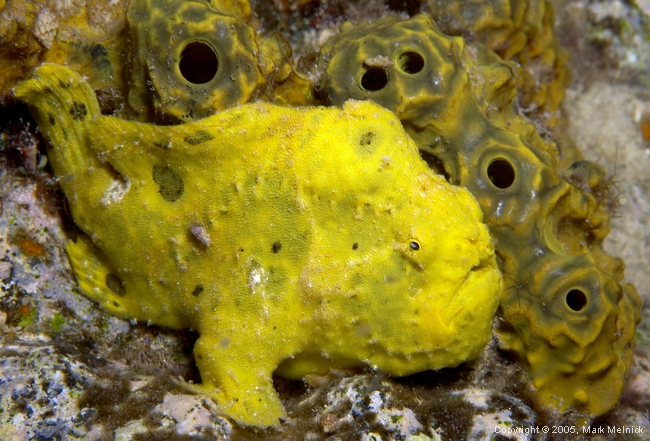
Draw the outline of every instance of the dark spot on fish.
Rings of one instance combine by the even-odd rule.
[[[159,187],[159,192],[164,199],[170,202],[173,202],[179,199],[182,195],[184,191],[184,184],[182,179],[178,173],[173,168],[168,165],[162,165],[158,164],[153,166],[153,180]]]
[[[194,134],[188,135],[184,138],[185,142],[186,142],[192,145],[197,145],[213,139],[214,139],[214,136],[208,132],[203,130],[197,130]]]
[[[73,119],[79,121],[83,121],[86,117],[88,112],[85,103],[79,102],[74,102],[69,112]]]
[[[107,274],[105,278],[105,282],[107,287],[116,294],[121,297],[126,296],[126,290],[122,281],[119,277],[114,274]]]
[[[272,252],[277,254],[282,248],[282,244],[281,243],[276,241],[276,242],[273,243],[272,248]]]
[[[370,145],[373,141],[376,135],[372,132],[368,132],[364,134],[363,134],[360,140],[360,145],[362,146],[366,146]]]
[[[204,286],[202,285],[197,285],[192,292],[192,294],[193,296],[198,297],[204,290]]]
[[[165,149],[171,148],[172,144],[170,140],[158,140],[154,142],[154,145],[157,147]]]

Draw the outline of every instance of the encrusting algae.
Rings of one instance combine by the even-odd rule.
[[[393,114],[373,103],[350,101],[341,108],[293,108],[262,104],[241,106],[199,121],[178,126],[162,127],[102,116],[91,88],[75,73],[61,66],[46,64],[37,69],[33,78],[16,86],[15,95],[33,108],[40,127],[52,146],[48,156],[69,202],[74,221],[91,238],[69,243],[68,252],[82,291],[115,315],[176,328],[192,327],[201,334],[194,353],[203,380],[200,389],[214,397],[225,413],[241,423],[259,426],[275,425],[285,414],[270,379],[274,371],[291,379],[311,373],[326,373],[329,367],[348,367],[368,364],[394,375],[406,375],[425,370],[454,366],[477,356],[491,337],[492,321],[502,288],[491,240],[476,201],[467,190],[450,184],[431,172]]]
[[[15,87],[16,96],[33,105],[41,128],[53,146],[48,154],[71,206],[76,223],[91,237],[70,245],[69,253],[84,292],[114,314],[171,326],[228,332],[236,319],[252,333],[255,323],[288,314],[282,323],[311,319],[322,340],[303,330],[284,330],[287,345],[278,345],[267,332],[278,353],[267,357],[260,378],[245,370],[234,371],[248,383],[237,388],[226,384],[217,399],[231,416],[248,424],[273,424],[282,411],[269,379],[274,369],[292,379],[312,371],[368,362],[396,375],[457,364],[476,355],[489,336],[487,323],[497,275],[490,276],[477,326],[483,334],[470,349],[465,332],[429,340],[421,338],[423,310],[439,306],[439,300],[417,306],[418,314],[407,319],[389,308],[412,308],[407,290],[429,285],[425,276],[440,256],[429,257],[431,237],[441,247],[438,227],[414,227],[418,218],[439,226],[443,220],[426,212],[438,204],[429,186],[452,191],[431,169],[454,185],[468,188],[484,213],[478,217],[468,196],[456,190],[476,229],[483,219],[492,237],[503,283],[495,329],[502,349],[514,352],[529,369],[540,405],[577,413],[584,422],[607,414],[618,404],[632,358],[634,330],[640,319],[640,300],[632,285],[622,284],[624,263],[604,252],[601,244],[608,233],[611,202],[603,169],[586,161],[561,132],[559,108],[569,77],[565,55],[552,32],[553,11],[543,0],[470,2],[429,0],[409,19],[393,13],[370,23],[346,23],[321,46],[311,78],[294,70],[290,45],[274,31],[263,34],[248,2],[132,1],[112,5],[125,11],[120,23],[111,25],[84,17],[78,9],[63,13],[15,0],[8,0],[4,9],[11,21],[0,22],[0,57],[13,60],[0,75],[2,95],[42,61],[65,64],[84,77],[96,92],[103,111],[142,123],[188,123],[165,128],[102,117],[92,90],[71,71],[45,64],[34,79]],[[222,368],[205,359],[237,343],[204,331],[195,351],[206,388],[226,382]],[[451,279],[436,281],[438,290],[464,272],[492,271],[488,240],[480,233],[475,243],[460,248],[484,254],[482,266],[471,271],[465,263],[437,270]],[[395,284],[403,287],[396,297],[381,296],[385,304],[344,314],[339,310],[367,302],[365,295]],[[264,406],[233,404],[237,394],[260,386]],[[368,343],[373,332],[383,333],[372,348],[339,340],[346,332]],[[468,240],[459,213],[450,240]],[[124,243],[142,243],[142,251],[127,258]],[[403,333],[413,325],[413,337],[387,337],[392,328]],[[299,309],[295,304],[300,292],[310,293]],[[324,325],[328,322],[349,326],[336,332]],[[312,271],[308,278],[297,275],[304,265]],[[252,296],[265,297],[264,306],[252,303]],[[33,94],[40,87],[53,102]],[[400,139],[401,146],[387,146],[388,139]],[[370,326],[356,313],[375,318]],[[426,162],[413,158],[414,146]],[[324,348],[331,359],[315,356]],[[38,35],[18,32],[38,28]]]

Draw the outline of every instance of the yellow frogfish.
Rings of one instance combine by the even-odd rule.
[[[174,328],[192,328],[201,333],[193,352],[203,383],[195,388],[213,397],[222,412],[242,424],[263,427],[277,424],[286,414],[272,383],[273,372],[293,380],[331,369],[366,365],[397,376],[458,365],[477,356],[491,337],[492,322],[502,287],[492,243],[478,204],[469,192],[432,173],[395,115],[370,101],[348,101],[341,107],[292,108],[262,103],[242,105],[201,120],[174,126],[158,126],[102,116],[92,88],[78,75],[63,66],[43,64],[32,77],[14,88],[15,97],[31,106],[41,130],[49,142],[48,157],[70,205],[71,214],[85,235],[66,246],[81,291],[114,315]]]

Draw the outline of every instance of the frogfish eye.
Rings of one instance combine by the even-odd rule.
[[[419,250],[420,249],[420,245],[419,242],[415,241],[411,241],[410,244],[410,248],[415,251]]]

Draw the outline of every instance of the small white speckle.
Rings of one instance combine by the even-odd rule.
[[[384,402],[379,391],[373,391],[369,396],[369,402],[370,400],[369,406],[368,406],[370,410],[376,413],[377,412],[383,407],[384,403]]]
[[[105,192],[101,200],[101,204],[106,207],[111,204],[120,202],[128,192],[131,186],[130,180],[120,178],[113,180],[110,185]]]
[[[259,287],[267,282],[268,279],[265,270],[257,263],[253,261],[252,267],[248,275],[248,285],[252,293],[257,294],[264,296],[264,290],[259,291]]]
[[[202,244],[206,247],[210,245],[211,241],[210,235],[204,227],[199,224],[192,224],[190,227],[190,231],[193,236]]]
[[[480,390],[481,389],[476,390],[470,389],[459,391],[453,394],[455,396],[462,396],[466,401],[470,403],[475,407],[479,409],[488,409],[488,403],[491,397],[488,391]]]

